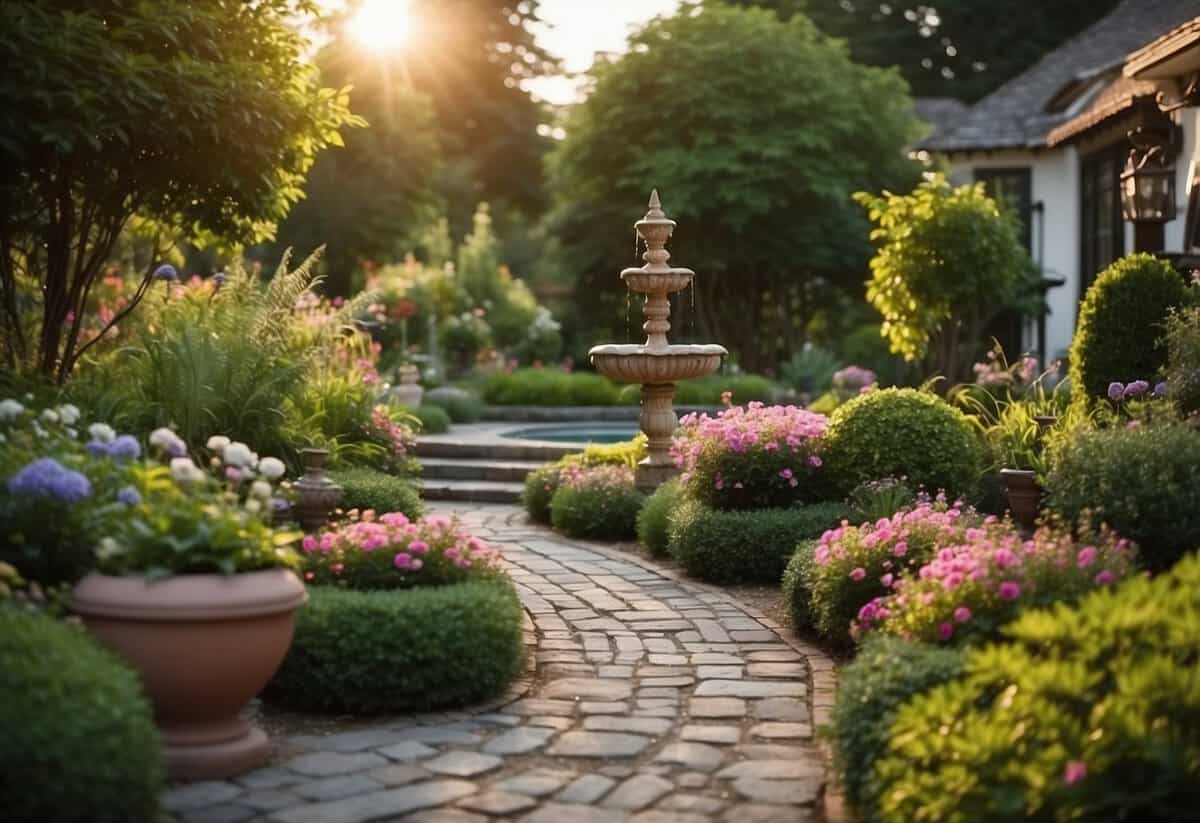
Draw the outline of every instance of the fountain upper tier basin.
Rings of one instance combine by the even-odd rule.
[[[664,294],[678,292],[690,285],[695,275],[694,271],[684,268],[665,268],[659,271],[651,270],[644,268],[632,268],[623,270],[620,276],[630,291],[645,294]]]
[[[608,344],[594,347],[588,352],[591,362],[601,374],[617,382],[649,384],[666,384],[705,376],[716,371],[727,351],[723,346],[710,344],[698,345],[668,345],[664,347],[650,347],[643,344]]]

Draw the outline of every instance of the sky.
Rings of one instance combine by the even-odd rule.
[[[562,59],[566,72],[581,72],[591,67],[595,52],[622,51],[627,37],[632,28],[660,14],[670,14],[678,6],[679,0],[541,0],[538,13],[547,25],[539,27],[536,36],[545,49]],[[530,91],[540,98],[554,104],[570,104],[582,97],[577,82],[567,77],[542,78],[527,85]]]

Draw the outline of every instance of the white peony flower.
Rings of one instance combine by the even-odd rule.
[[[88,432],[92,439],[102,443],[108,443],[113,441],[116,436],[115,430],[110,426],[104,423],[96,423],[88,426]]]
[[[286,466],[279,458],[267,457],[260,460],[258,466],[259,472],[265,477],[270,480],[276,480],[282,477],[286,472]]]
[[[99,543],[96,549],[96,557],[102,561],[109,560],[123,552],[123,548],[112,537],[105,537]]]
[[[77,437],[78,431],[74,427],[68,426],[65,428],[65,432],[69,437],[73,439]]]
[[[59,422],[59,415],[54,409],[44,409],[40,416],[41,420],[51,424]]]
[[[77,406],[70,404],[64,404],[57,409],[58,415],[62,422],[68,426],[73,425],[79,420],[81,413]]]
[[[45,429],[41,427],[37,421],[33,421],[32,426],[33,430],[36,436],[43,439],[49,436]]]
[[[0,420],[9,420],[14,419],[24,412],[25,408],[21,403],[13,399],[0,400]]]
[[[262,509],[262,504],[258,499],[250,498],[245,501],[244,506],[246,511],[252,514],[258,514]]]
[[[230,438],[222,435],[214,435],[207,439],[206,446],[209,450],[216,452],[222,452],[231,442]]]
[[[186,484],[202,480],[206,477],[205,473],[197,467],[190,457],[177,457],[170,460],[170,473],[177,483],[182,484]]]
[[[271,484],[263,480],[255,480],[250,487],[250,495],[257,498],[268,499],[272,496],[272,489]]]
[[[149,438],[150,445],[165,449],[178,438],[174,432],[165,427],[160,427],[152,432]]]
[[[253,454],[249,447],[244,443],[238,442],[232,442],[224,448],[222,455],[225,464],[237,467],[248,466],[251,462]]]

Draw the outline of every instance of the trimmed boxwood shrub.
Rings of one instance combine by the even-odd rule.
[[[637,517],[646,498],[635,487],[633,468],[623,465],[610,464],[595,466],[568,464],[560,475],[560,483],[550,502],[551,524],[571,537],[601,540],[628,540],[637,537]]]
[[[695,500],[684,498],[676,509],[669,528],[669,546],[671,555],[682,564],[688,573],[705,580],[718,583],[755,582],[778,583],[798,544],[817,537],[849,515],[849,508],[840,503],[823,503],[793,508],[732,511],[710,509]]]
[[[0,748],[0,797],[4,798],[2,818],[10,823],[146,823],[159,820],[159,796],[165,785],[159,737],[136,674],[92,641],[83,630],[21,608],[0,603]]]
[[[782,594],[784,608],[791,618],[794,627],[800,630],[809,629],[813,626],[811,603],[812,593],[808,583],[812,575],[812,568],[815,562],[814,554],[818,544],[816,540],[808,540],[799,544],[786,567],[782,578]]]
[[[872,637],[860,650],[854,661],[842,669],[839,675],[836,701],[832,712],[830,732],[835,767],[848,800],[867,820],[876,818],[882,788],[874,772],[875,764],[887,749],[889,727],[897,708],[917,695],[960,676],[963,666],[963,652],[887,637]]]
[[[525,405],[550,406],[610,406],[619,404],[619,389],[615,384],[598,374],[583,372],[565,372],[560,370],[544,368],[528,368],[490,376],[482,387],[482,399],[489,404],[499,406]]]
[[[962,494],[974,487],[983,463],[982,444],[966,416],[933,394],[908,388],[870,391],[839,407],[831,416],[823,454],[825,470],[843,494],[848,494],[863,482],[889,477],[905,477],[908,483],[933,493],[944,489],[950,495]]]
[[[340,469],[330,473],[331,478],[341,485],[343,492],[340,506],[344,509],[374,510],[378,513],[401,512],[411,519],[419,518],[423,510],[423,505],[417,490],[409,480],[367,467],[356,467],[347,469]]]
[[[652,556],[663,557],[668,554],[668,540],[669,520],[680,499],[682,492],[678,479],[672,479],[662,484],[646,500],[637,518],[637,536],[640,543],[648,549]]]
[[[528,515],[533,522],[550,525],[550,502],[558,488],[561,472],[567,464],[563,461],[548,464],[532,471],[526,477],[522,500]]]
[[[1100,274],[1088,290],[1079,311],[1077,327],[1070,351],[1072,383],[1081,389],[1079,396],[1089,398],[1104,397],[1110,383],[1154,378],[1166,364],[1167,350],[1164,335],[1166,322],[1170,309],[1183,304],[1187,297],[1186,285],[1182,277],[1170,264],[1151,255],[1142,253],[1121,258]]]
[[[418,711],[469,704],[499,695],[523,668],[522,608],[509,579],[500,576],[444,586],[394,591],[359,592],[326,587],[310,588],[310,600],[297,616],[295,639],[287,657],[265,692],[265,697],[297,710],[367,714]]]
[[[547,525],[551,524],[550,503],[559,486],[563,469],[571,465],[595,466],[604,465],[623,465],[632,468],[647,454],[647,442],[644,434],[639,434],[631,440],[612,444],[589,444],[582,454],[570,455],[531,472],[526,478],[523,502],[531,520]]]
[[[1166,424],[1082,432],[1056,450],[1052,469],[1047,480],[1048,508],[1075,523],[1091,514],[1137,544],[1143,564],[1157,571],[1168,567],[1184,553],[1200,545],[1200,432],[1183,424]]]
[[[436,388],[426,392],[424,399],[426,404],[440,407],[447,412],[452,422],[457,423],[470,423],[477,422],[482,416],[482,402],[478,396],[472,392],[457,387],[445,386]]]
[[[1167,821],[1195,820],[1200,803],[1200,681],[1195,670],[1200,651],[1200,557],[1193,553],[1159,578],[1133,577],[1117,587],[1093,592],[1078,604],[1026,612],[1005,629],[1009,641],[968,651],[962,677],[936,687],[901,706],[891,724],[887,749],[875,767],[882,821],[930,820],[987,823],[1016,820]]]
[[[446,410],[436,405],[423,404],[414,410],[407,410],[420,421],[422,432],[428,434],[438,434],[448,432],[452,420]]]

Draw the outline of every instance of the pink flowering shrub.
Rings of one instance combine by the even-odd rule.
[[[800,501],[812,501],[820,498],[822,460],[819,450],[827,425],[826,417],[795,406],[771,406],[752,401],[747,407],[730,407],[715,417],[693,414],[684,417],[672,449],[675,461],[682,471],[681,481],[690,496],[718,509],[744,509],[785,507]]]
[[[968,534],[983,524],[983,518],[960,503],[949,504],[943,497],[897,512],[893,516],[855,526],[844,521],[840,527],[825,532],[815,547],[812,563],[807,566],[802,584],[807,590],[811,625],[826,639],[837,644],[849,644],[851,623],[864,606],[888,594],[905,577],[912,574],[931,559],[939,548],[963,542]]]
[[[549,507],[552,526],[571,536],[603,540],[625,540],[635,538],[637,518],[645,499],[636,487],[634,469],[627,465],[617,464],[587,465],[580,463],[568,463],[562,467],[558,476],[558,485],[551,499]]]
[[[875,599],[863,606],[852,630],[856,637],[875,628],[911,640],[945,643],[989,637],[1024,608],[1074,601],[1090,590],[1113,584],[1128,575],[1133,565],[1134,546],[1105,528],[1076,542],[1069,531],[1056,524],[1044,525],[1027,541],[1005,522],[993,522],[968,530],[964,542],[943,547],[912,576],[896,581],[890,594]]]
[[[378,590],[445,585],[498,573],[498,553],[482,541],[468,534],[452,518],[436,515],[413,521],[401,513],[377,514],[367,511],[344,524],[317,535],[305,536],[302,546],[306,581],[318,585],[332,585],[358,590]]]

